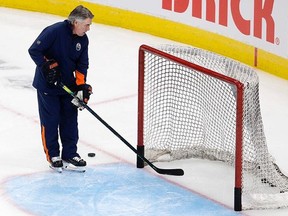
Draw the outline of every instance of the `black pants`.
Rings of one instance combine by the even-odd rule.
[[[42,141],[47,160],[50,162],[50,158],[57,156],[61,156],[63,160],[79,156],[77,153],[78,131],[78,112],[77,107],[72,104],[71,101],[72,100],[71,96],[67,94],[63,95],[50,95],[43,92],[37,91],[39,112],[41,127],[41,133]],[[60,139],[62,148],[60,148],[59,139],[60,135]]]

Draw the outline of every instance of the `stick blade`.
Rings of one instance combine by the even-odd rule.
[[[154,170],[156,170],[156,172],[158,172],[160,174],[167,175],[182,176],[184,175],[184,171],[181,169],[164,169],[158,168]]]

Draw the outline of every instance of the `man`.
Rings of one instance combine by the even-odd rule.
[[[86,83],[87,72],[89,63],[88,56],[88,46],[89,42],[86,33],[90,28],[94,15],[86,8],[80,5],[73,10],[68,17],[68,19],[54,24],[45,28],[40,34],[28,50],[31,57],[36,64],[36,68],[33,85],[37,90],[37,95],[41,128],[41,136],[45,154],[51,168],[61,172],[63,168],[68,168],[85,171],[86,161],[83,160],[77,152],[78,132],[78,107],[70,102],[72,97],[56,84],[61,82],[75,92],[79,99],[87,103],[92,92],[92,87]],[[62,150],[58,141],[60,135]]]

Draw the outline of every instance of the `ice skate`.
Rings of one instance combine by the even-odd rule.
[[[62,172],[63,167],[63,163],[60,157],[59,156],[57,157],[52,157],[51,160],[49,167],[54,170],[60,173]]]
[[[63,160],[64,166],[63,166],[65,170],[75,171],[80,172],[85,172],[86,170],[86,161],[77,156],[75,157],[74,157],[70,159]]]

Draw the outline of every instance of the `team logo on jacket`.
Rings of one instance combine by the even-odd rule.
[[[82,44],[78,43],[76,45],[76,50],[79,51],[81,50],[81,45]]]

